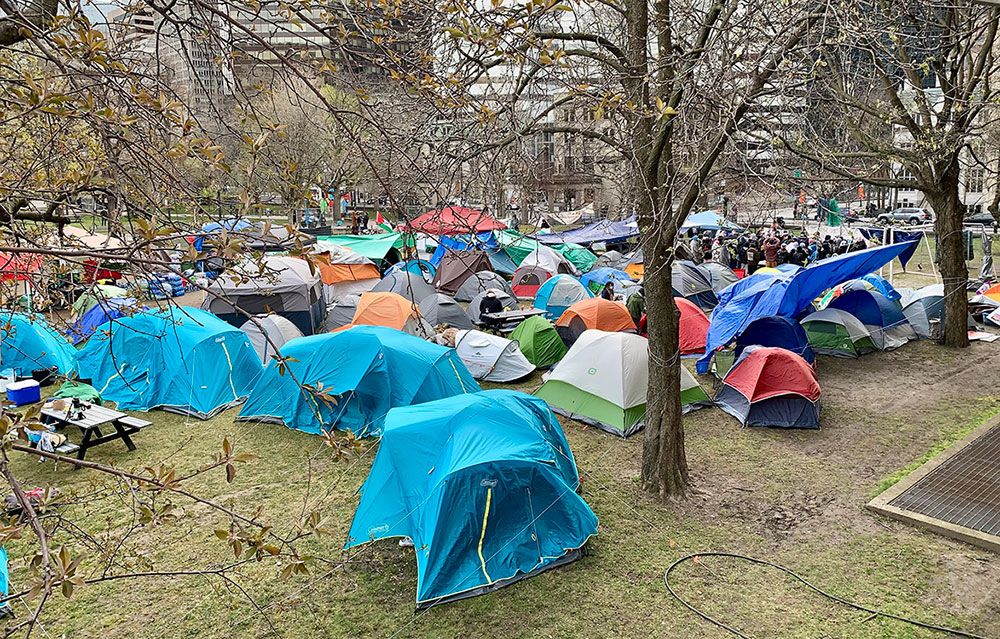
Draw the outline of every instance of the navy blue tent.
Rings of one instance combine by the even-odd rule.
[[[779,316],[757,318],[736,338],[735,347],[735,354],[738,359],[746,347],[754,345],[783,348],[797,354],[811,364],[815,363],[815,354],[809,344],[807,335],[799,323],[791,318]]]
[[[842,310],[853,316],[868,328],[877,347],[881,349],[890,349],[898,347],[910,340],[917,338],[917,334],[907,319],[899,302],[890,300],[878,291],[864,289],[847,291],[829,303],[828,308]]]
[[[895,244],[888,246],[857,251],[821,260],[791,275],[784,277],[753,276],[734,284],[720,293],[720,303],[713,311],[707,338],[706,354],[698,361],[697,369],[700,374],[707,373],[713,352],[728,343],[743,331],[755,319],[768,316],[781,316],[794,317],[810,306],[813,300],[825,291],[842,282],[860,277],[876,270],[910,248],[913,244]]]

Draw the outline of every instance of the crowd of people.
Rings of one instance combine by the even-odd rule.
[[[740,268],[747,275],[753,274],[757,269],[765,266],[773,268],[783,264],[790,264],[802,267],[825,258],[867,248],[867,244],[863,239],[851,240],[845,237],[820,236],[817,231],[810,236],[803,230],[796,235],[774,223],[770,228],[741,232],[721,231],[714,234],[710,231],[692,232],[689,238],[678,243],[678,256],[699,263],[710,261],[724,264],[735,270]]]

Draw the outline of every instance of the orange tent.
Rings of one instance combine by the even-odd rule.
[[[322,281],[326,285],[333,285],[348,282],[370,279],[379,280],[381,277],[377,267],[371,263],[345,264],[347,263],[334,264],[330,262],[330,257],[328,253],[322,253],[314,256],[316,265],[319,269]]]
[[[359,325],[385,326],[416,335],[432,335],[433,331],[422,317],[417,307],[408,300],[395,293],[387,292],[369,292],[362,294],[358,303],[352,323],[342,328]]]
[[[572,344],[585,330],[594,329],[610,332],[617,332],[621,331],[636,332],[636,326],[623,303],[611,301],[598,297],[583,300],[575,303],[565,310],[556,322],[556,328],[560,335],[567,344]]]
[[[676,296],[674,300],[680,314],[679,327],[679,347],[682,355],[700,354],[705,352],[708,328],[711,322],[702,309],[688,299]]]

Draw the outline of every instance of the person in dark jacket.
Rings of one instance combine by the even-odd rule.
[[[609,280],[605,285],[601,291],[601,297],[606,300],[612,301],[615,299],[614,284],[614,280]]]

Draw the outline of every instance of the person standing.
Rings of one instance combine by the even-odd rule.
[[[641,284],[634,293],[630,295],[626,302],[626,306],[633,321],[638,329],[645,310],[644,288]]]
[[[767,268],[776,268],[778,261],[778,254],[781,244],[778,238],[771,234],[765,241],[763,246],[764,258]]]

